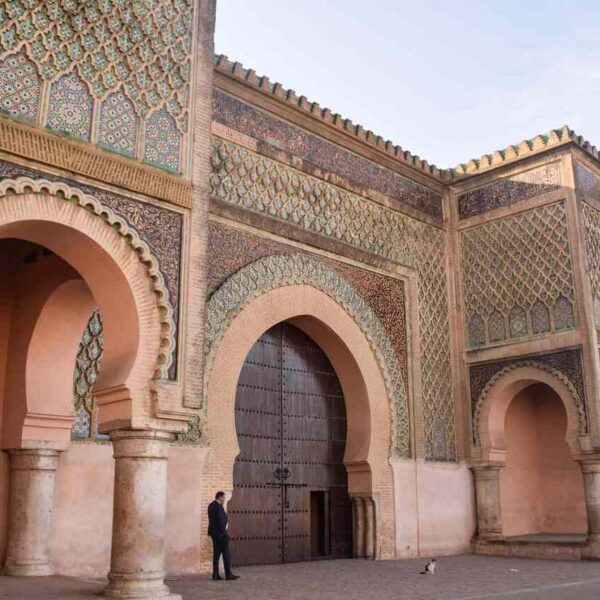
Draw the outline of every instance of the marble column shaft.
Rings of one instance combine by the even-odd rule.
[[[175,438],[172,434],[155,431],[128,431],[112,431],[111,438],[114,447],[115,473],[111,567],[108,577],[109,584],[104,591],[104,596],[122,598],[181,598],[170,594],[168,587],[164,584],[165,570],[165,529],[167,486],[167,463],[169,444]]]
[[[22,576],[40,576],[51,575],[53,571],[50,562],[50,535],[52,528],[52,520],[56,474],[59,452],[55,450],[45,449],[14,449],[9,451],[10,459],[10,487],[7,555],[4,570],[7,575]]]
[[[479,539],[486,540],[493,540],[502,538],[502,528],[500,494],[500,485],[499,481],[500,473],[503,464],[489,464],[481,465],[472,467],[475,481],[477,515],[478,535]]]

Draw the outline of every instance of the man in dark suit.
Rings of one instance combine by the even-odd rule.
[[[208,509],[208,519],[209,521],[208,534],[212,539],[213,545],[213,580],[221,580],[219,573],[219,559],[222,554],[223,560],[225,572],[225,578],[228,580],[234,580],[240,578],[232,573],[229,552],[229,538],[227,530],[228,519],[224,508],[225,496],[225,492],[219,491],[216,495],[214,501],[209,504]]]

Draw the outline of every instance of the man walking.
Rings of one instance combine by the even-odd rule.
[[[229,538],[227,530],[228,521],[226,512],[223,506],[225,501],[225,492],[219,491],[216,495],[214,501],[209,504],[208,509],[208,519],[209,521],[208,534],[212,539],[213,545],[213,569],[212,580],[221,580],[219,573],[219,559],[222,554],[225,572],[225,578],[228,580],[234,580],[240,577],[233,574],[231,568],[229,549]]]

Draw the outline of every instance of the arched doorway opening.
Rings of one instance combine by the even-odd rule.
[[[56,474],[60,453],[69,448],[73,419],[73,383],[75,360],[85,326],[96,307],[102,313],[104,342],[102,367],[93,389],[100,408],[99,421],[101,431],[110,431],[115,453],[115,486],[110,581],[106,594],[125,595],[133,588],[159,595],[167,591],[163,582],[166,461],[168,446],[178,425],[155,415],[160,379],[167,369],[174,331],[171,309],[158,265],[148,247],[126,223],[92,197],[61,184],[21,179],[3,182],[0,191],[0,429],[0,489],[10,489],[10,496],[0,498],[0,514],[7,513],[6,530],[0,530],[0,559],[4,558],[4,572],[11,575],[47,575],[53,572],[50,538]],[[148,496],[158,499],[151,507],[146,504]]]
[[[583,477],[580,466],[573,458],[566,440],[568,423],[566,410],[560,396],[549,386],[543,383],[534,383],[519,391],[511,402],[505,415],[506,460],[504,469],[500,472],[500,493],[503,533],[505,537],[562,534],[584,534],[587,530]]]
[[[484,389],[475,405],[473,470],[476,490],[478,532],[476,550],[490,554],[492,547],[502,553],[534,552],[539,556],[556,555],[580,557],[588,528],[589,499],[585,500],[585,490],[590,487],[582,472],[582,450],[580,441],[585,438],[587,416],[584,404],[575,387],[562,372],[536,361],[525,361],[509,366],[495,376]]]
[[[237,386],[235,412],[236,428],[240,452],[235,461],[233,475],[233,494],[228,506],[231,522],[230,530],[233,559],[238,564],[268,564],[330,558],[347,558],[352,556],[352,509],[344,460],[347,424],[344,397],[337,375],[323,350],[306,334],[288,322],[282,322],[267,330],[253,346],[245,360]]]
[[[390,399],[380,365],[371,344],[358,324],[336,300],[313,285],[303,284],[277,286],[253,297],[239,309],[221,333],[210,354],[207,369],[206,392],[207,396],[205,433],[211,448],[206,461],[203,483],[205,505],[212,500],[217,489],[232,495],[234,487],[234,465],[240,449],[235,420],[235,407],[239,377],[246,359],[257,340],[274,325],[287,322],[300,330],[322,349],[336,373],[343,392],[347,422],[346,446],[343,460],[347,475],[349,493],[352,500],[353,557],[393,558],[395,554],[395,522],[392,473],[389,461],[391,429]],[[209,563],[212,551],[208,542],[204,547],[203,558]]]

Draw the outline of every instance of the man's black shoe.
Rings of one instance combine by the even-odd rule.
[[[214,580],[222,580],[223,578],[218,575],[213,575],[212,578]]]
[[[234,580],[239,579],[239,576],[232,574],[231,574],[226,577],[227,580]]]

